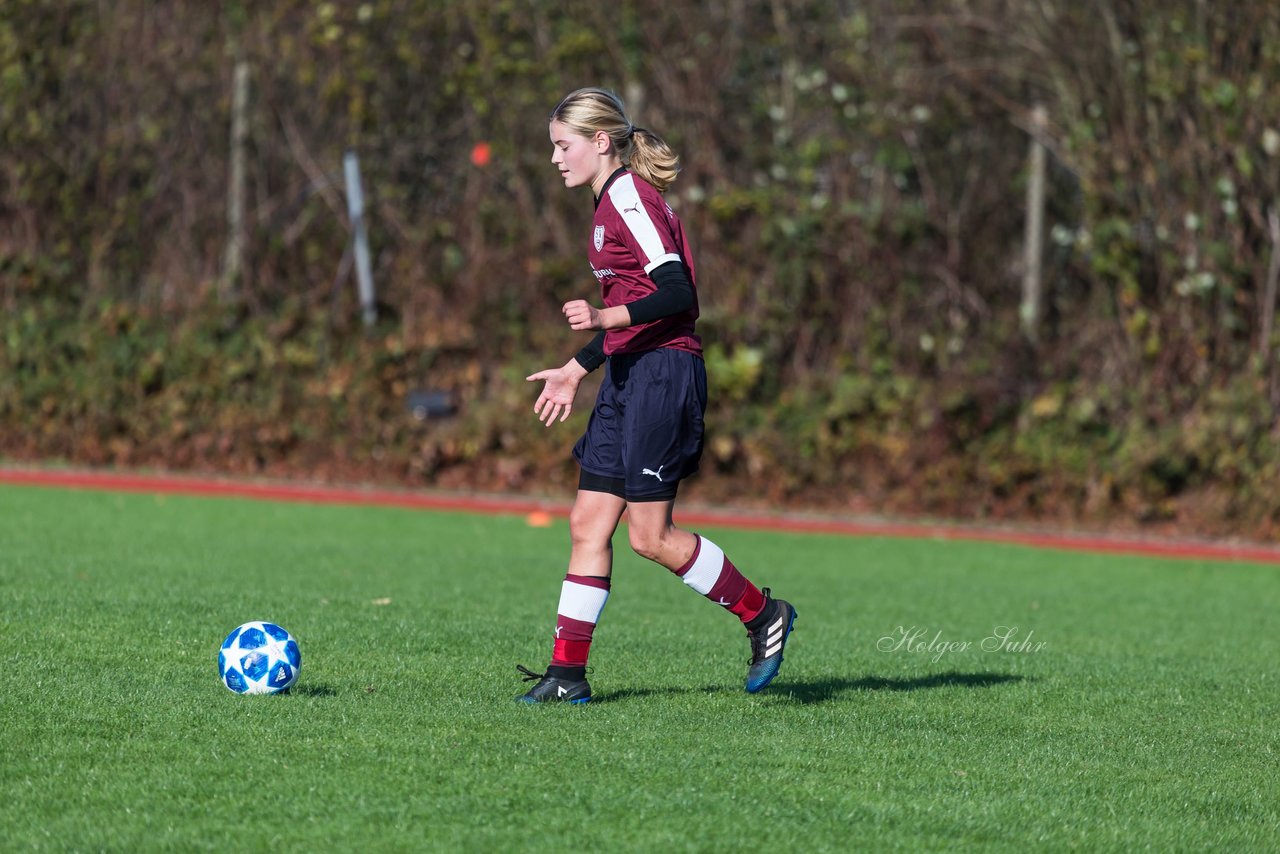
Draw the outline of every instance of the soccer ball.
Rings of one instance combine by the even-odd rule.
[[[283,628],[270,622],[254,621],[242,625],[233,630],[222,643],[218,656],[219,675],[227,688],[239,694],[271,694],[287,690],[296,680],[300,670],[301,658],[299,646],[295,638]]]

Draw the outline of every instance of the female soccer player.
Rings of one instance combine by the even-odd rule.
[[[680,221],[661,195],[677,177],[678,157],[658,135],[633,125],[618,97],[605,89],[587,88],[570,93],[553,111],[549,125],[552,159],[568,188],[590,186],[597,206],[587,254],[592,270],[602,288],[603,309],[582,300],[568,301],[561,309],[572,330],[600,333],[564,366],[534,373],[527,380],[545,382],[533,410],[546,426],[569,417],[581,379],[604,364],[605,376],[586,430],[572,451],[580,466],[579,488],[570,516],[571,555],[561,591],[552,657],[544,675],[519,667],[534,687],[517,699],[529,703],[552,701],[587,703],[592,694],[585,674],[592,634],[608,596],[612,566],[612,538],[624,511],[629,511],[629,543],[637,553],[668,568],[693,589],[740,618],[752,644],[746,691],[761,691],[777,674],[796,614],[791,604],[755,587],[711,540],[674,526],[672,513],[679,482],[696,471],[702,451],[707,389],[700,339],[693,331],[698,312],[692,254]]]

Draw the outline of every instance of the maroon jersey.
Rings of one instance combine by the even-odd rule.
[[[687,311],[650,322],[607,331],[604,344],[605,354],[639,352],[666,347],[702,355],[700,338],[694,334],[695,321],[698,316],[694,267],[681,222],[659,192],[653,186],[629,172],[620,170],[606,184],[596,207],[592,240],[588,256],[593,272],[601,286],[604,305],[614,307],[630,303],[657,291],[648,273],[669,261],[682,261],[694,288],[694,306]]]

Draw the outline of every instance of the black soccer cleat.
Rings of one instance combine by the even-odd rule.
[[[553,673],[557,668],[549,666],[547,674],[536,673],[518,664],[517,669],[524,674],[524,682],[539,680],[535,686],[526,693],[516,698],[517,702],[528,704],[563,702],[574,704],[587,704],[591,698],[591,690],[586,678],[575,679]]]
[[[751,644],[752,656],[745,687],[747,692],[756,693],[764,688],[775,678],[783,660],[783,651],[796,618],[796,610],[786,600],[776,600],[771,597],[769,588],[764,588],[762,592],[766,600],[765,607],[757,617],[752,620],[747,632]]]

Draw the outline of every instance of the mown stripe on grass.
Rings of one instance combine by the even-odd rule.
[[[1021,530],[964,525],[858,519],[785,513],[762,514],[724,508],[681,507],[676,515],[683,525],[708,525],[747,530],[996,543],[1095,554],[1143,556],[1192,560],[1217,560],[1280,565],[1280,547],[1256,543],[1183,540],[1157,537],[1145,538]],[[168,474],[0,467],[0,483],[58,488],[100,490],[135,493],[225,497],[301,503],[370,506],[507,515],[544,514],[564,518],[570,509],[568,503],[530,497],[408,491],[275,481],[251,481]]]

